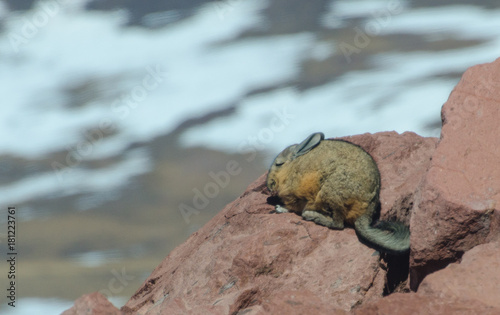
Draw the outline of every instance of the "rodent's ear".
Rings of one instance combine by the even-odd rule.
[[[324,141],[324,134],[320,132],[312,134],[308,137],[302,142],[296,146],[295,150],[296,150],[293,155],[293,159],[297,158],[298,157],[307,153],[317,146],[323,139]]]

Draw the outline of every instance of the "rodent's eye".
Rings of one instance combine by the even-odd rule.
[[[276,181],[273,179],[272,178],[268,184],[268,188],[272,191],[275,187],[276,185]]]
[[[278,167],[283,165],[284,163],[285,165],[286,159],[280,158],[276,159],[274,162],[275,166],[279,166]]]

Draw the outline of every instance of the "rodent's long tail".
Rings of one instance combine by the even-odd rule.
[[[377,250],[396,255],[401,255],[407,253],[410,247],[410,231],[406,226],[398,222],[379,221],[374,225],[372,225],[372,216],[368,214],[362,216],[355,221],[354,226],[359,238],[367,245],[376,249]]]

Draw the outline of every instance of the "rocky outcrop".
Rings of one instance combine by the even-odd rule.
[[[382,179],[381,204],[381,219],[398,219],[411,225],[411,254],[406,256],[383,255],[360,243],[353,229],[331,230],[307,221],[294,213],[274,214],[265,183],[265,174],[252,183],[239,198],[227,206],[202,228],[168,255],[121,310],[125,314],[348,314],[500,314],[500,272],[500,170],[497,166],[500,156],[499,126],[496,121],[500,116],[500,59],[493,63],[474,67],[468,70],[450,96],[442,111],[443,127],[441,139],[424,138],[412,133],[399,134],[391,132],[353,136],[345,139],[361,146],[373,156],[379,167]]]
[[[95,293],[88,294],[81,297],[76,300],[74,306],[62,313],[62,315],[119,315],[123,313],[119,310],[112,304],[101,294],[97,292],[93,292]]]
[[[417,290],[419,284],[425,276],[444,267],[451,262],[459,260],[465,252],[478,245],[498,237],[500,229],[500,164],[500,58],[494,62],[476,66],[467,70],[442,108],[442,117],[443,125],[439,144],[434,154],[423,184],[419,189],[411,220],[411,285],[413,290]]]
[[[374,303],[369,303],[349,313],[357,315],[417,315],[440,314],[480,315],[499,315],[500,309],[489,306],[475,300],[465,299],[444,298],[436,295],[430,296],[417,293],[401,294],[403,293],[396,293],[379,300]]]
[[[452,263],[443,270],[432,274],[426,277],[420,285],[419,292],[429,296],[437,296],[458,299],[463,301],[470,300],[478,301],[493,308],[500,310],[500,242],[495,242],[477,246],[464,254],[460,263]]]
[[[381,298],[387,288],[388,277],[405,282],[407,277],[408,257],[399,258],[399,263],[407,267],[403,277],[397,275],[401,268],[395,268],[388,262],[381,262],[379,253],[360,243],[353,229],[347,228],[342,231],[331,230],[307,221],[294,213],[280,214],[273,213],[274,208],[268,201],[269,196],[263,175],[247,189],[243,195],[228,206],[182,245],[172,252],[122,310],[127,313],[163,314],[204,313],[208,310],[215,314],[234,314],[245,309],[264,313],[284,309],[286,305],[312,307],[318,311],[335,309],[347,311],[360,304]],[[399,135],[394,132],[367,134],[348,138],[370,152],[381,167],[384,188],[381,193],[384,200],[382,218],[391,215],[408,222],[414,192],[420,183],[428,167],[437,139],[426,139],[411,133]]]
[[[362,315],[380,314],[389,315],[438,314],[500,314],[500,301],[498,297],[500,293],[500,241],[477,246],[464,254],[460,263],[452,263],[444,269],[429,275],[422,282],[417,293],[407,294],[397,293],[371,303],[368,303],[357,309],[352,313]]]

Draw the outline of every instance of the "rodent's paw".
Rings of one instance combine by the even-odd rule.
[[[305,220],[314,222],[322,225],[327,226],[328,221],[326,217],[315,211],[303,211],[302,216]]]
[[[275,209],[276,213],[288,213],[289,211],[288,209],[280,205],[276,205]]]
[[[306,220],[315,222],[317,224],[325,226],[332,229],[343,229],[344,227],[342,219],[337,221],[339,222],[335,222],[335,221],[332,217],[328,216],[326,216],[318,212],[309,210],[302,213],[302,217]]]

